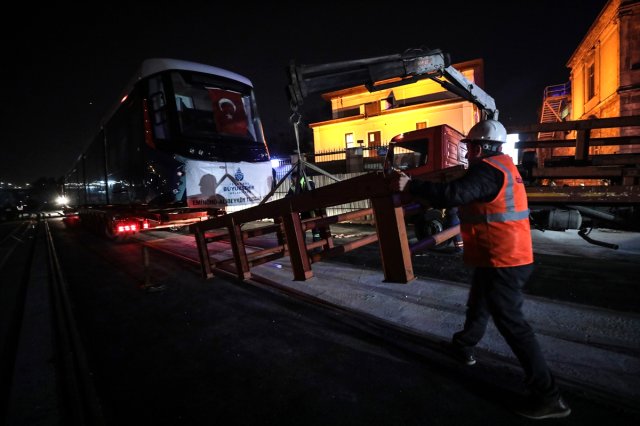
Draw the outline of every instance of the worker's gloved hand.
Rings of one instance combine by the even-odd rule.
[[[396,192],[402,192],[408,189],[408,185],[411,179],[410,177],[401,171],[395,170],[390,173],[388,180],[389,184],[389,190]]]

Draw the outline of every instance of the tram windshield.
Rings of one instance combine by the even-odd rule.
[[[252,88],[243,84],[220,77],[184,72],[171,72],[171,78],[173,86],[180,133],[187,138],[208,138],[218,135],[238,137],[261,142],[259,122],[252,97]]]

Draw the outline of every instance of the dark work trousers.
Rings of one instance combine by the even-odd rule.
[[[559,395],[559,390],[545,360],[533,330],[526,320],[522,311],[523,299],[522,289],[533,271],[533,264],[521,266],[498,268],[478,268],[474,270],[467,306],[466,318],[463,329],[453,335],[453,344],[470,353],[484,335],[490,316],[525,371],[526,384],[534,397],[546,402],[556,400]]]

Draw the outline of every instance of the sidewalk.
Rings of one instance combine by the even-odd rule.
[[[617,403],[638,408],[640,400],[640,316],[577,305],[559,303],[525,295],[525,315],[535,330],[550,367],[562,385],[574,387],[598,397],[613,400]],[[407,284],[384,283],[382,271],[363,269],[332,262],[319,262],[312,265],[314,277],[306,281],[292,281],[293,274],[287,257],[252,269],[253,274],[278,283],[283,286],[326,302],[356,310],[433,339],[449,340],[454,332],[459,330],[463,324],[468,285],[443,281],[417,279]],[[519,364],[491,321],[487,333],[479,345],[478,363],[490,361],[510,364],[519,370]]]
[[[640,408],[640,315],[525,295],[524,313],[536,333],[550,367],[563,387],[568,387],[634,409]],[[289,290],[301,293],[324,304],[351,309],[435,342],[442,340],[448,341],[463,326],[468,290],[468,284],[419,277],[407,284],[385,283],[382,269],[365,268],[343,263],[337,258],[312,264],[313,277],[306,281],[294,281],[289,258],[284,257],[252,268],[251,273],[259,283],[261,277]],[[640,262],[640,234],[601,230],[595,230],[590,237],[620,245],[619,251],[587,243],[577,235],[577,231],[559,232],[532,231],[535,252],[561,256],[578,256],[588,262],[589,258],[617,258],[623,250],[626,258],[630,263],[637,256]],[[478,362],[513,369],[514,374],[523,375],[515,357],[491,321],[486,334],[478,346]],[[209,251],[224,259],[232,256],[230,246],[212,242]],[[185,237],[186,251],[191,252],[196,249],[195,241]],[[354,231],[348,227],[332,226],[333,233]],[[170,240],[158,242],[170,246]]]

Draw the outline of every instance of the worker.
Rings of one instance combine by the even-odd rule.
[[[299,194],[303,192],[308,191],[315,189],[315,183],[312,178],[303,173],[299,172],[298,168],[294,168],[291,172],[290,176],[291,182],[290,187],[288,191],[287,196],[291,196]]]
[[[304,173],[300,173],[298,168],[294,168],[291,173],[291,184],[286,196],[289,197],[299,194],[303,192],[310,191],[315,189],[315,182],[308,176]],[[302,212],[300,216],[302,220],[323,215],[321,211],[312,210],[310,211]],[[312,241],[319,241],[322,239],[321,234],[321,230],[318,226],[312,229]]]
[[[530,393],[523,405],[515,410],[518,414],[535,419],[567,417],[572,412],[564,400],[544,357],[534,332],[522,313],[523,296],[522,290],[533,272],[533,255],[527,198],[522,178],[510,157],[501,151],[508,132],[497,120],[482,120],[472,127],[463,142],[467,144],[469,167],[464,176],[446,183],[412,179],[401,171],[394,171],[389,180],[390,190],[404,192],[426,199],[433,206],[441,208],[459,207],[461,233],[464,245],[463,261],[474,268],[463,329],[455,333],[447,347],[448,353],[466,365],[475,365],[474,348],[484,335],[490,317],[520,363],[525,373],[525,382]]]
[[[450,228],[456,226],[460,224],[457,207],[452,207],[445,210],[445,224],[446,228]],[[463,249],[464,243],[460,234],[459,233],[451,238],[455,253],[462,253]]]

